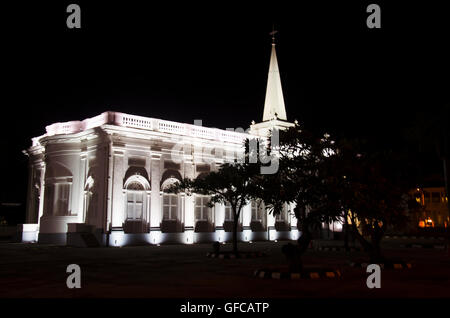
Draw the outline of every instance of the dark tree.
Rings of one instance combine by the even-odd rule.
[[[229,203],[233,214],[233,252],[238,253],[237,242],[237,233],[238,221],[243,207],[250,202],[255,192],[253,179],[259,172],[259,168],[256,164],[242,163],[225,163],[220,167],[218,171],[212,172],[205,176],[199,177],[193,180],[186,178],[170,187],[167,191],[174,193],[185,191],[189,196],[194,193],[211,196],[210,204],[211,208],[215,203]]]
[[[284,249],[290,262],[291,270],[301,271],[303,266],[301,258],[306,251],[312,240],[312,232],[320,227],[323,222],[329,223],[335,221],[342,220],[342,210],[337,191],[342,181],[333,174],[333,164],[336,151],[335,144],[327,134],[319,135],[307,130],[302,129],[298,125],[280,133],[279,146],[272,145],[272,150],[279,153],[279,168],[277,173],[272,175],[259,175],[257,197],[263,200],[270,213],[279,214],[285,203],[295,203],[294,214],[297,219],[298,225],[301,235],[295,248],[291,246]]]
[[[350,220],[349,225],[354,236],[369,255],[371,263],[381,263],[385,260],[380,247],[383,236],[389,227],[400,228],[408,223],[408,213],[420,207],[411,191],[414,187],[414,180],[406,162],[405,157],[398,153],[377,151],[360,152],[358,143],[344,141],[340,143],[335,163],[335,174],[342,177],[344,181],[339,189],[340,201]]]
[[[438,171],[442,171],[441,175],[444,182],[445,190],[447,198],[449,197],[450,187],[450,107],[449,105],[438,107],[434,107],[427,111],[423,111],[417,114],[417,118],[406,131],[407,140],[422,154],[428,157],[432,154],[440,161],[442,166],[433,170]],[[447,200],[448,222],[450,221],[450,200]],[[449,225],[447,222],[447,233],[448,239],[450,242]],[[429,161],[421,164],[428,164]]]

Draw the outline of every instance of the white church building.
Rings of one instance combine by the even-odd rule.
[[[224,162],[231,162],[245,151],[243,145],[246,138],[266,138],[271,128],[283,129],[294,125],[287,120],[274,42],[272,48],[262,123],[252,123],[247,133],[189,124],[110,111],[82,121],[73,121],[52,124],[46,127],[46,134],[33,138],[31,147],[25,151],[29,158],[29,174],[26,223],[20,226],[21,241],[78,246],[119,246],[135,244],[191,243],[219,241],[231,241],[232,215],[229,205],[217,204],[211,209],[208,205],[209,197],[200,195],[170,194],[163,191],[171,184],[182,178],[192,178],[217,170]],[[288,206],[282,214],[275,217],[266,212],[263,205],[252,202],[242,210],[238,234],[241,241],[298,239],[297,223]]]

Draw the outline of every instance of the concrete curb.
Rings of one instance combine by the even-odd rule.
[[[399,269],[410,269],[412,268],[412,264],[411,263],[403,262],[398,262],[394,263],[386,263],[388,264],[382,263],[377,264],[383,269],[394,269],[398,270]],[[352,267],[357,268],[365,268],[370,264],[368,263],[351,262],[348,264]]]
[[[443,241],[446,239],[441,236],[426,236],[428,237],[422,236],[394,236],[386,235],[385,238],[388,239],[413,239],[430,240],[438,240]]]
[[[315,249],[318,251],[346,251],[344,247],[319,247]],[[352,252],[361,251],[361,248],[353,247],[352,247],[348,249],[350,250],[348,251]]]
[[[440,249],[442,250],[446,248],[446,245],[444,244],[414,244],[410,243],[412,244],[401,244],[400,247],[405,248],[418,248],[435,249]]]
[[[241,252],[237,254],[231,253],[219,253],[209,252],[205,255],[210,258],[227,259],[235,259],[250,258],[254,258],[266,256],[266,254],[262,252]]]
[[[341,272],[338,270],[316,270],[306,271],[302,273],[286,272],[275,271],[269,270],[262,270],[256,269],[253,275],[258,278],[269,279],[291,280],[304,279],[309,279],[313,280],[318,279],[337,279],[341,278]]]

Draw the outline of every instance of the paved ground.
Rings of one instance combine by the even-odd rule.
[[[149,246],[114,248],[74,248],[32,244],[0,243],[0,298],[9,297],[62,297],[66,298],[79,297],[142,297],[181,298],[212,297],[216,298],[229,297],[303,297],[445,297],[450,297],[450,258],[445,250],[416,248],[403,249],[390,247],[385,250],[387,256],[413,262],[413,268],[408,270],[382,270],[382,282],[381,289],[371,290],[366,287],[366,279],[367,275],[363,269],[352,268],[347,265],[349,259],[360,259],[364,254],[356,251],[347,256],[345,252],[319,251],[309,251],[304,258],[308,265],[340,268],[343,274],[342,280],[266,280],[253,277],[254,269],[271,267],[275,268],[285,266],[285,260],[279,249],[286,242],[256,242],[252,244],[241,244],[240,249],[246,251],[262,251],[269,253],[267,257],[251,259],[231,259],[223,260],[206,258],[206,253],[211,250],[211,244]],[[73,263],[80,265],[82,272],[82,289],[71,290],[66,287],[66,266]],[[229,243],[224,248],[231,248]]]

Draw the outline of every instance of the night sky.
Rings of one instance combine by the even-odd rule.
[[[27,175],[27,159],[21,152],[31,145],[30,138],[45,133],[45,126],[58,121],[81,120],[110,110],[189,123],[201,118],[205,126],[222,128],[233,127],[247,128],[252,120],[258,121],[262,119],[271,41],[269,34],[274,23],[278,32],[277,49],[288,119],[297,119],[307,126],[337,135],[366,137],[389,147],[402,140],[405,131],[420,111],[433,112],[435,108],[449,103],[449,11],[439,5],[443,2],[431,2],[391,1],[297,1],[247,2],[219,1],[197,2],[190,1],[176,2],[94,1],[39,1],[2,5],[1,28],[2,38],[2,175],[1,202],[25,202]],[[370,2],[381,5],[382,29],[368,29],[366,25],[366,7]],[[66,28],[66,6],[74,2],[81,6],[82,30]]]

